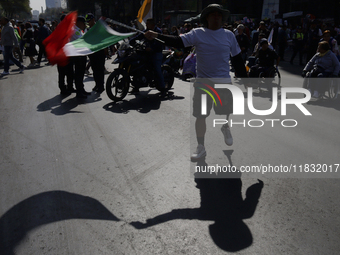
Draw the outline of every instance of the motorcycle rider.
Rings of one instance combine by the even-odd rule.
[[[163,44],[160,42],[156,40],[152,40],[152,41],[147,40],[146,43],[146,51],[150,53],[151,60],[154,67],[156,79],[160,87],[164,89],[165,87],[163,74],[161,68],[163,57],[162,52],[163,48]],[[160,34],[162,33],[162,30],[156,26],[155,20],[151,18],[150,18],[146,20],[146,24],[147,30],[146,28],[145,32],[150,30]],[[130,45],[134,45],[136,40],[141,40],[144,38],[144,34],[139,34],[139,35],[135,37],[130,40]],[[134,88],[131,92],[139,93],[139,89],[138,88]],[[166,90],[162,90],[162,94],[164,94]]]
[[[260,50],[257,52],[256,57],[258,60],[258,64],[255,65],[250,68],[249,77],[258,77],[260,73],[265,73],[276,64],[277,69],[280,59],[275,50],[270,49],[269,46],[267,38],[263,38],[260,43]]]

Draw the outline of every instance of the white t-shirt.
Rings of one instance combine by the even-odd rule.
[[[222,28],[217,30],[212,30],[205,28],[196,28],[185,34],[180,35],[181,38],[185,47],[194,46],[196,47],[196,68],[197,78],[230,78],[229,70],[230,71],[229,63],[230,55],[235,56],[241,52],[235,36],[231,31]]]

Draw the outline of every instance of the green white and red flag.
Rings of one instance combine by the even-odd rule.
[[[85,56],[93,53],[103,49],[116,43],[122,40],[135,34],[135,32],[129,33],[121,33],[114,30],[107,25],[103,20],[99,20],[91,29],[80,38],[74,41],[67,43],[63,48],[63,52],[64,50],[66,56],[70,57],[71,56]]]
[[[47,56],[47,57],[52,65],[57,64],[61,66],[67,65],[68,59],[63,50],[63,48],[69,41],[74,32],[74,28],[77,17],[77,13],[76,11],[67,15],[60,23],[56,28],[43,42]]]
[[[57,64],[64,67],[68,62],[69,57],[76,56],[85,56],[101,50],[135,34],[135,32],[129,33],[120,33],[110,28],[103,20],[99,20],[87,33],[80,38],[71,42],[69,42],[74,32],[75,23],[77,16],[77,12],[72,12],[71,14],[67,15],[50,36],[45,39],[43,43],[45,46],[46,53],[49,61],[52,65]]]

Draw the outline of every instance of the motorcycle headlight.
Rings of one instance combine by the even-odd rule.
[[[124,57],[126,53],[126,51],[124,50],[118,50],[118,56],[120,57]]]

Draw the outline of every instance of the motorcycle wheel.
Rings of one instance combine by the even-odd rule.
[[[171,67],[167,65],[162,65],[161,70],[162,68],[163,78],[164,76],[165,91],[167,91],[171,89],[173,85],[174,81],[174,73]],[[157,86],[157,88],[160,92],[162,89]]]
[[[109,98],[114,101],[118,101],[123,100],[126,95],[127,95],[129,88],[129,79],[127,74],[125,70],[121,69],[115,69],[109,76],[106,82],[106,92]]]

